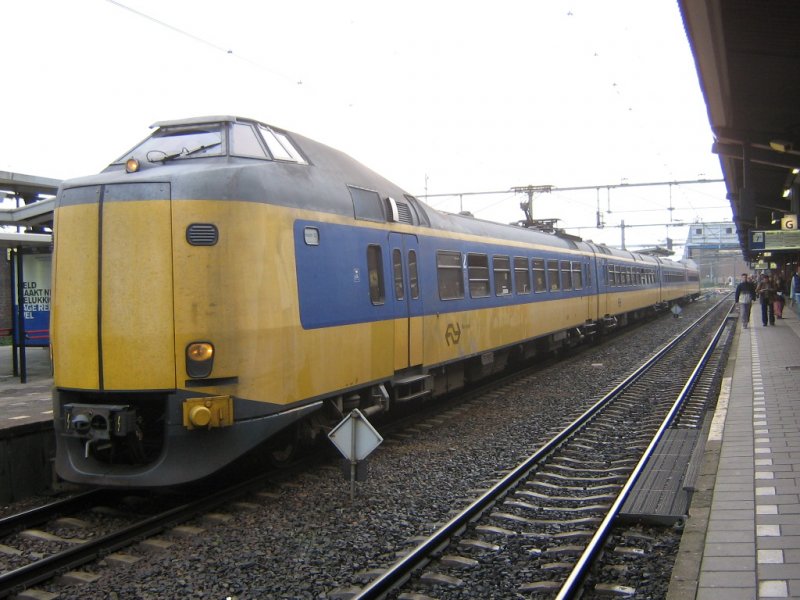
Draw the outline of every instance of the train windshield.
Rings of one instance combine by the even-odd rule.
[[[124,163],[128,158],[133,157],[153,163],[221,155],[225,153],[224,136],[221,123],[201,126],[161,128],[135,148],[118,159],[114,164]]]

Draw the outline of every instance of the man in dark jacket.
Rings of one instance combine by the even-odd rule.
[[[735,296],[735,302],[740,305],[739,309],[743,328],[748,328],[751,308],[756,298],[756,289],[754,283],[750,281],[747,273],[742,273],[741,280],[736,289]]]
[[[775,325],[774,299],[776,295],[774,285],[771,279],[767,274],[763,274],[761,280],[756,289],[756,293],[760,300],[762,312],[762,322],[764,326],[771,325]]]

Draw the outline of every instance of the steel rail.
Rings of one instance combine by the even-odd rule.
[[[52,502],[40,507],[32,508],[23,512],[0,518],[0,537],[11,535],[17,531],[37,525],[62,515],[78,511],[90,504],[98,502],[111,493],[109,489],[99,488],[85,491],[65,499]]]
[[[364,600],[380,598],[405,582],[410,576],[412,572],[430,562],[430,555],[448,544],[450,539],[466,527],[468,523],[476,519],[488,508],[515,488],[533,467],[551,453],[565,441],[577,430],[588,422],[607,404],[617,397],[640,378],[687,335],[715,312],[726,299],[724,298],[705,313],[693,324],[669,342],[607,394],[593,405],[517,467],[405,556],[390,566],[388,570],[371,582],[355,596],[355,600]]]
[[[261,475],[217,492],[201,499],[184,504],[148,518],[117,531],[68,549],[17,569],[0,575],[0,599],[52,577],[56,573],[77,567],[129,545],[134,541],[154,535],[170,526],[177,524],[231,500],[261,485],[267,476]]]
[[[728,324],[728,320],[731,316],[732,308],[715,333],[686,383],[667,414],[627,481],[623,486],[608,512],[556,596],[556,600],[567,600],[575,597],[582,583],[582,579],[591,563],[602,548],[605,541],[623,505],[672,421],[684,403],[689,397],[697,381],[702,374],[724,331]]]

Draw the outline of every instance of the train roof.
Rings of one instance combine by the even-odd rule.
[[[268,126],[266,123],[253,119],[228,115],[213,115],[211,116],[204,116],[194,117],[172,120],[157,121],[150,126],[151,129],[181,126],[201,125],[205,124],[229,122],[246,122],[257,123]]]
[[[608,255],[616,258],[647,263],[674,262],[545,232],[516,225],[501,224],[468,216],[443,212],[431,207],[343,152],[299,134],[270,125],[260,120],[232,115],[210,115],[154,122],[151,126],[155,131],[151,135],[114,162],[100,174],[64,182],[63,189],[88,184],[170,181],[173,197],[236,199],[271,203],[350,217],[354,217],[353,187],[376,194],[382,203],[390,198],[413,206],[416,218],[405,222],[442,231]],[[216,156],[201,156],[201,160],[145,161],[145,167],[139,172],[125,173],[124,162],[152,139],[168,134],[170,129],[178,129],[182,135],[194,127],[241,123],[252,125],[286,136],[296,146],[305,160],[297,161],[241,159],[229,151],[222,151]],[[233,164],[239,168],[238,176],[223,175]],[[192,175],[188,177],[177,177],[182,174]]]

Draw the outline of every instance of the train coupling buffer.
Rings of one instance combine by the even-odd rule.
[[[183,412],[183,426],[190,430],[196,429],[226,427],[233,425],[234,419],[233,398],[229,395],[224,396],[214,396],[195,398],[189,398],[184,401],[182,406]]]
[[[383,438],[358,409],[354,409],[339,423],[329,432],[328,437],[344,457],[349,465],[349,476],[351,483],[351,501],[354,501],[356,480],[366,480],[366,464],[365,459],[382,443]]]

